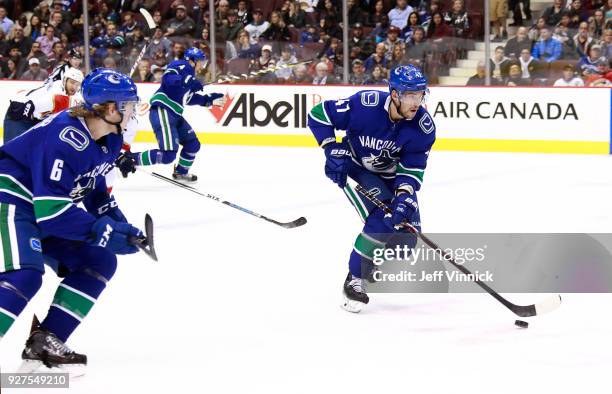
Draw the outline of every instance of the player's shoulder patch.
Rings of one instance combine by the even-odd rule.
[[[78,151],[82,151],[86,149],[89,144],[89,136],[83,131],[73,126],[66,126],[59,134],[59,139],[72,147]]]
[[[374,90],[370,90],[372,91],[363,91],[360,93],[360,97],[361,103],[364,107],[374,107],[378,105],[380,101],[380,91]]]
[[[435,129],[435,125],[432,118],[431,117],[427,111],[426,110],[419,120],[418,124],[422,131],[426,134],[430,134]]]

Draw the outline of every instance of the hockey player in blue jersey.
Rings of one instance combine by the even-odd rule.
[[[206,67],[207,60],[205,54],[199,49],[194,47],[186,50],[184,59],[171,62],[166,69],[160,87],[150,100],[149,118],[160,148],[123,155],[118,161],[117,165],[125,178],[131,172],[135,172],[135,166],[145,166],[157,164],[169,164],[175,161],[179,147],[182,146],[178,162],[174,168],[173,178],[182,182],[189,183],[197,181],[197,175],[188,173],[200,148],[200,143],[192,127],[183,117],[184,105],[192,105],[211,106],[215,100],[222,98],[224,94],[214,93],[207,95],[198,93],[203,89],[203,84],[195,78],[195,73]]]
[[[23,352],[24,366],[21,371],[28,372],[36,369],[42,364],[51,367],[73,367],[87,364],[86,356],[73,351],[66,346],[65,342],[91,309],[113,275],[117,266],[117,254],[137,253],[133,238],[143,238],[142,231],[128,223],[115,201],[106,191],[105,175],[113,169],[113,164],[119,155],[123,140],[121,132],[136,109],[138,98],[136,84],[126,76],[109,69],[97,69],[85,78],[81,91],[85,104],[59,113],[44,120],[25,133],[0,148],[0,294],[0,339],[5,334],[41,286],[45,263],[54,269],[63,280],[59,285],[47,315],[39,326],[34,326]],[[77,206],[82,201],[86,210]]]
[[[400,225],[408,223],[420,232],[420,216],[416,192],[420,189],[429,152],[435,140],[435,125],[429,113],[422,105],[428,93],[426,78],[416,66],[397,66],[391,71],[389,82],[389,93],[373,90],[361,91],[345,99],[325,101],[316,105],[309,114],[308,124],[320,146],[325,150],[325,175],[341,187],[364,223],[363,231],[358,235],[349,259],[349,273],[344,284],[344,308],[351,312],[358,312],[370,301],[362,286],[362,278],[366,278],[369,272],[362,272],[362,266],[371,268],[375,250],[383,247]],[[347,176],[389,204],[393,211],[393,215],[388,215],[365,199],[347,182]],[[335,129],[346,130],[346,137],[339,143],[336,139]],[[417,242],[413,236],[408,242]]]

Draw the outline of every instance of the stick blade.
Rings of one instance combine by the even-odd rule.
[[[525,306],[514,305],[514,306],[510,308],[517,316],[522,317],[530,317],[547,313],[551,312],[558,308],[561,304],[561,295],[554,295],[536,304]]]
[[[145,232],[144,237],[129,237],[129,242],[133,245],[137,247],[148,256],[153,260],[157,262],[158,260],[155,249],[153,233],[153,221],[151,216],[147,213],[145,216]]]
[[[294,228],[302,226],[306,224],[307,223],[307,219],[305,217],[301,217],[291,222],[285,223],[281,223],[282,227],[287,228]]]
[[[148,26],[151,30],[155,28],[156,26],[156,24],[152,16],[149,12],[149,11],[144,8],[140,8],[139,11],[143,16]]]
[[[147,213],[145,216],[145,228],[147,244],[147,250],[144,251],[157,263],[158,259],[156,252],[154,242],[154,226],[152,217]]]
[[[551,312],[561,306],[562,300],[560,295],[554,295],[547,299],[546,299],[539,303],[535,305],[536,313],[538,315]]]

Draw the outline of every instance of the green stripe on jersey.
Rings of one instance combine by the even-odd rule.
[[[72,200],[68,199],[63,199],[50,197],[48,198],[42,197],[34,199],[34,211],[37,222],[51,219],[57,216],[62,213],[66,210],[73,204]]]
[[[323,107],[323,103],[319,103],[313,107],[310,113],[311,117],[316,120],[329,125],[331,122],[329,118],[327,116]]]
[[[15,315],[1,308],[0,309],[0,338],[1,338],[6,334],[13,323],[15,321],[16,317]]]
[[[190,168],[192,166],[193,162],[193,159],[192,161],[186,160],[182,158],[179,158],[179,160],[178,164],[183,167],[188,168]]]
[[[352,189],[348,184],[344,188],[345,193],[349,199],[349,200],[355,208],[360,216],[361,219],[364,223],[369,214],[366,208],[355,192]]]
[[[157,111],[159,111],[160,115],[163,134],[164,144],[164,149],[167,150],[171,150],[172,141],[171,140],[170,126],[169,126],[167,114],[167,110],[161,108]]]
[[[403,167],[401,164],[397,167],[396,174],[401,175],[405,175],[410,176],[415,178],[421,183],[422,183],[424,174],[424,169],[412,168],[407,168]]]
[[[15,179],[9,176],[4,174],[0,174],[0,191],[10,194],[32,203],[32,193],[22,185],[18,183]]]
[[[151,164],[150,155],[150,151],[146,150],[148,151],[141,152],[140,157],[140,159],[141,165],[146,166],[152,165]]]
[[[373,260],[374,255],[374,251],[378,249],[384,249],[385,245],[384,243],[376,240],[370,236],[364,233],[360,233],[357,238],[354,245],[354,250],[363,257]]]
[[[61,283],[56,292],[52,303],[67,310],[82,319],[89,313],[95,302],[94,298]]]
[[[161,92],[158,92],[152,96],[150,100],[151,105],[158,103],[160,103],[166,106],[179,115],[182,115],[184,109],[182,105],[171,99],[165,94]]]
[[[12,247],[10,237],[9,222],[9,204],[4,203],[0,203],[0,235],[2,250],[3,266],[4,266],[2,271],[10,271],[15,269],[13,262]]]

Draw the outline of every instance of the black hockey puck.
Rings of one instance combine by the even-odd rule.
[[[528,328],[528,323],[524,321],[520,320],[515,320],[515,325],[520,328]]]

